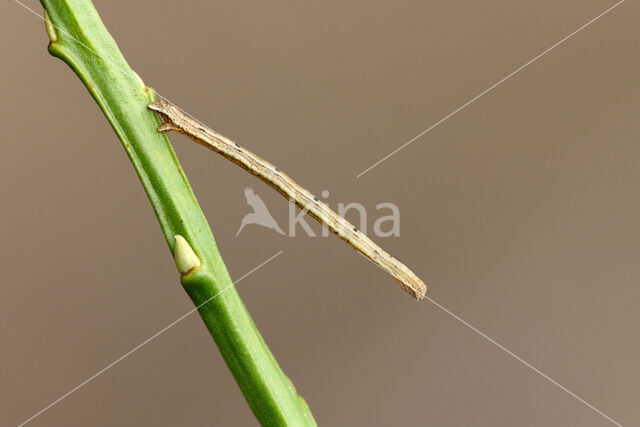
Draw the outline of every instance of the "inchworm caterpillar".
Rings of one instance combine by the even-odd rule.
[[[158,112],[163,122],[158,131],[164,132],[173,130],[185,135],[194,141],[220,154],[259,178],[306,212],[366,257],[393,276],[403,289],[419,300],[425,296],[427,287],[410,269],[386,252],[352,224],[335,212],[328,206],[273,165],[227,138],[208,128],[182,112],[179,108],[167,101],[159,99],[147,105],[149,109]]]

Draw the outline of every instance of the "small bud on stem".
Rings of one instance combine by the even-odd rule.
[[[55,27],[52,23],[49,16],[48,12],[45,10],[44,14],[45,26],[46,32],[50,40],[50,43],[54,43],[57,42],[57,36]]]
[[[175,235],[174,257],[177,268],[182,275],[185,275],[194,269],[201,266],[201,262],[187,241],[180,235]]]

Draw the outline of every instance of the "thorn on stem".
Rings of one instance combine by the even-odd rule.
[[[47,34],[50,40],[50,44],[53,43],[57,42],[57,35],[55,27],[53,23],[51,22],[50,17],[47,11],[46,10],[44,11],[45,29]]]
[[[187,241],[180,235],[175,235],[174,258],[177,268],[182,276],[189,274],[192,270],[201,266],[201,262]]]

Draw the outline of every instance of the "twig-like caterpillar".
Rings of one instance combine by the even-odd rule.
[[[427,287],[410,269],[386,252],[353,225],[308,191],[299,185],[273,165],[227,138],[210,129],[187,115],[176,106],[167,101],[160,99],[149,104],[148,108],[158,112],[163,122],[158,131],[176,131],[185,135],[194,141],[220,154],[259,178],[288,199],[293,201],[300,207],[359,252],[393,276],[401,286],[406,291],[418,300],[422,299],[425,295]]]

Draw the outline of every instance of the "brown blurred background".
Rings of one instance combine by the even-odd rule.
[[[270,160],[316,194],[328,189],[330,204],[360,202],[376,217],[375,204],[394,201],[401,210],[401,237],[375,239],[429,283],[431,297],[623,425],[640,425],[637,397],[640,381],[639,280],[640,276],[639,116],[638,2],[626,2],[361,178],[355,175],[614,4],[609,1],[372,2],[345,0],[325,2],[94,2],[127,59],[145,82],[198,118]],[[66,65],[47,54],[44,22],[11,0],[0,2],[2,51],[0,119],[3,133],[0,161],[0,216],[2,284],[0,293],[0,425],[17,425],[191,309],[151,208],[119,141],[82,84]],[[274,355],[310,405],[320,426],[605,426],[611,423],[429,302],[415,303],[387,276],[335,238],[286,237],[252,225],[234,237],[247,211],[242,189],[252,186],[284,227],[288,204],[270,189],[224,159],[180,137],[170,136],[213,230],[232,277],[238,278],[280,250],[285,253],[237,285]],[[32,421],[33,426],[242,426],[257,424],[198,315],[192,315]],[[25,2],[40,13],[38,1]]]

